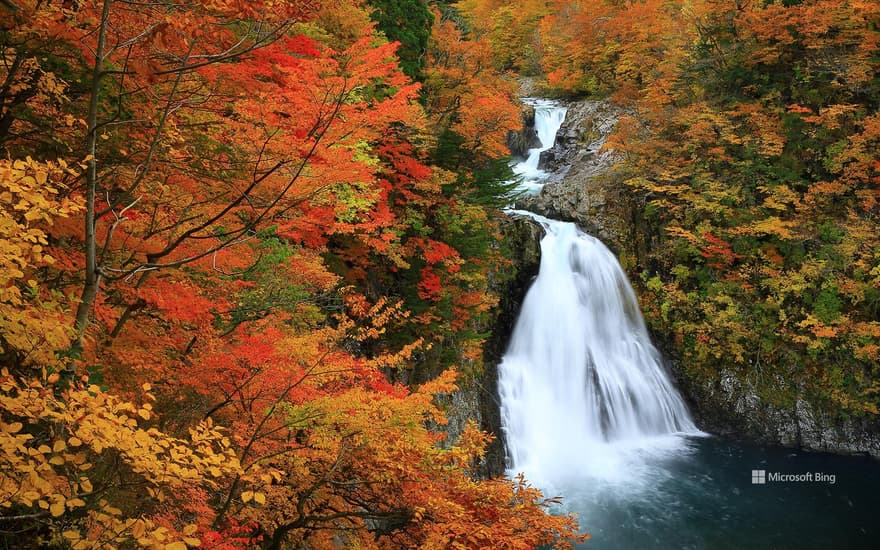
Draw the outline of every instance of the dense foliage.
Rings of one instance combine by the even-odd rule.
[[[431,52],[422,56],[423,28],[405,32],[391,2],[219,1],[189,4],[108,0],[52,3],[16,0],[0,7],[0,362],[0,535],[7,547],[308,548],[490,547],[527,548],[554,543],[564,546],[576,533],[572,517],[547,515],[548,501],[521,480],[475,480],[472,469],[484,452],[488,437],[471,426],[454,441],[445,441],[444,416],[433,397],[456,388],[452,359],[477,369],[484,315],[493,302],[486,276],[504,261],[490,246],[496,231],[490,207],[503,135],[517,120],[511,93],[491,91],[464,39],[437,17]],[[430,358],[442,367],[440,375],[415,388],[393,383],[409,368]],[[420,87],[400,69],[412,75],[424,66],[426,110],[419,101]],[[455,162],[441,159],[439,142],[460,144]],[[385,36],[405,41],[401,56],[369,20],[377,15]],[[453,55],[470,63],[466,73],[449,60]]]
[[[610,95],[626,111],[608,145],[621,155],[616,177],[630,188],[651,234],[641,257],[626,259],[637,272],[649,320],[659,333],[671,336],[689,374],[696,380],[717,381],[719,369],[728,369],[766,393],[765,398],[784,405],[801,396],[845,414],[880,414],[880,230],[880,3],[854,0],[758,1],[678,0],[554,0],[537,26],[528,20],[506,31],[518,40],[501,39],[497,25],[510,5],[486,0],[466,1],[478,29],[520,48],[512,57],[527,59],[526,44],[537,44],[549,93]],[[542,15],[530,1],[514,2],[513,11]]]
[[[399,43],[397,54],[400,60],[400,66],[402,71],[413,79],[419,79],[426,62],[428,41],[431,31],[433,17],[426,2],[422,0],[370,0],[369,5],[373,7],[371,18],[376,24],[379,31],[383,32],[388,39]]]

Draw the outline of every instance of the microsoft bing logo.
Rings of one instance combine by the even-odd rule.
[[[752,484],[766,484],[766,470],[751,470],[752,474],[751,480]]]

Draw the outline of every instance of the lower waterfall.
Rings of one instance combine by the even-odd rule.
[[[524,472],[529,480],[543,488],[573,477],[610,477],[633,474],[625,452],[675,448],[675,434],[699,433],[691,419],[685,405],[663,369],[660,355],[651,343],[633,291],[615,256],[598,240],[580,231],[574,224],[531,215],[544,226],[546,234],[541,243],[540,272],[526,296],[508,348],[499,369],[499,392],[501,399],[502,425],[505,433],[511,473]]]

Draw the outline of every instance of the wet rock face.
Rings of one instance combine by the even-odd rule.
[[[560,129],[553,147],[542,153],[539,167],[549,173],[547,183],[537,195],[526,196],[516,202],[516,207],[529,210],[551,218],[575,222],[585,230],[601,239],[615,251],[621,251],[632,245],[632,200],[614,180],[611,170],[615,160],[614,151],[601,151],[619,116],[619,111],[605,101],[589,101],[569,102],[565,120]]]
[[[529,149],[541,147],[541,143],[539,138],[535,129],[535,112],[533,107],[524,104],[522,115],[522,128],[516,132],[512,130],[508,132],[506,140],[509,149],[514,157],[525,158]]]
[[[599,154],[599,149],[603,146],[619,117],[619,111],[611,106],[607,101],[586,100],[577,102],[570,102],[566,105],[567,109],[565,120],[558,131],[554,147],[542,153],[539,168],[554,173],[555,177],[551,177],[550,183],[561,181],[570,168],[586,162],[608,169],[611,165],[612,157],[611,152]]]
[[[754,382],[723,368],[715,380],[697,383],[682,376],[679,368],[672,368],[678,376],[680,386],[689,400],[696,419],[701,429],[712,433],[766,444],[800,448],[807,450],[843,454],[862,455],[880,459],[880,425],[868,419],[836,416],[824,411],[803,391],[795,391],[799,396],[790,403],[783,405],[771,403],[760,396],[760,390]],[[788,380],[782,375],[776,375],[774,379],[761,382],[785,387]]]
[[[454,442],[463,431],[468,421],[474,421],[484,431],[494,435],[494,440],[489,446],[485,457],[476,467],[476,474],[482,477],[496,477],[504,474],[506,466],[506,454],[501,423],[497,386],[497,369],[505,352],[525,295],[536,275],[540,264],[540,241],[543,236],[543,228],[531,218],[520,216],[512,216],[501,223],[502,245],[510,249],[513,261],[513,266],[493,275],[490,280],[491,289],[499,296],[499,304],[495,311],[495,318],[491,324],[489,337],[484,347],[482,372],[473,379],[462,382],[459,390],[443,401],[447,408],[449,441]]]

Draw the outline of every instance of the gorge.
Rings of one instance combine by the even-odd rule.
[[[877,464],[869,460],[808,453],[727,440],[701,432],[691,419],[684,400],[673,386],[667,364],[651,342],[634,294],[614,255],[597,239],[582,232],[574,223],[553,220],[526,210],[509,211],[542,228],[539,272],[525,295],[504,356],[498,367],[498,389],[509,476],[521,474],[549,495],[562,495],[564,510],[579,513],[582,527],[591,533],[592,540],[583,548],[653,547],[662,548],[733,548],[760,545],[777,548],[822,547],[845,540],[850,548],[868,548],[878,532],[871,518],[871,503],[880,487]],[[527,100],[535,108],[535,130],[541,141],[513,171],[523,176],[525,197],[517,203],[546,211],[547,189],[560,184],[560,172],[579,171],[577,166],[558,166],[549,171],[539,159],[554,147],[557,132],[566,114],[566,107],[546,100]],[[799,522],[777,522],[783,512]],[[820,528],[806,531],[799,526],[801,521]],[[737,409],[732,409],[728,426],[736,423]],[[766,473],[761,484],[753,472]]]

